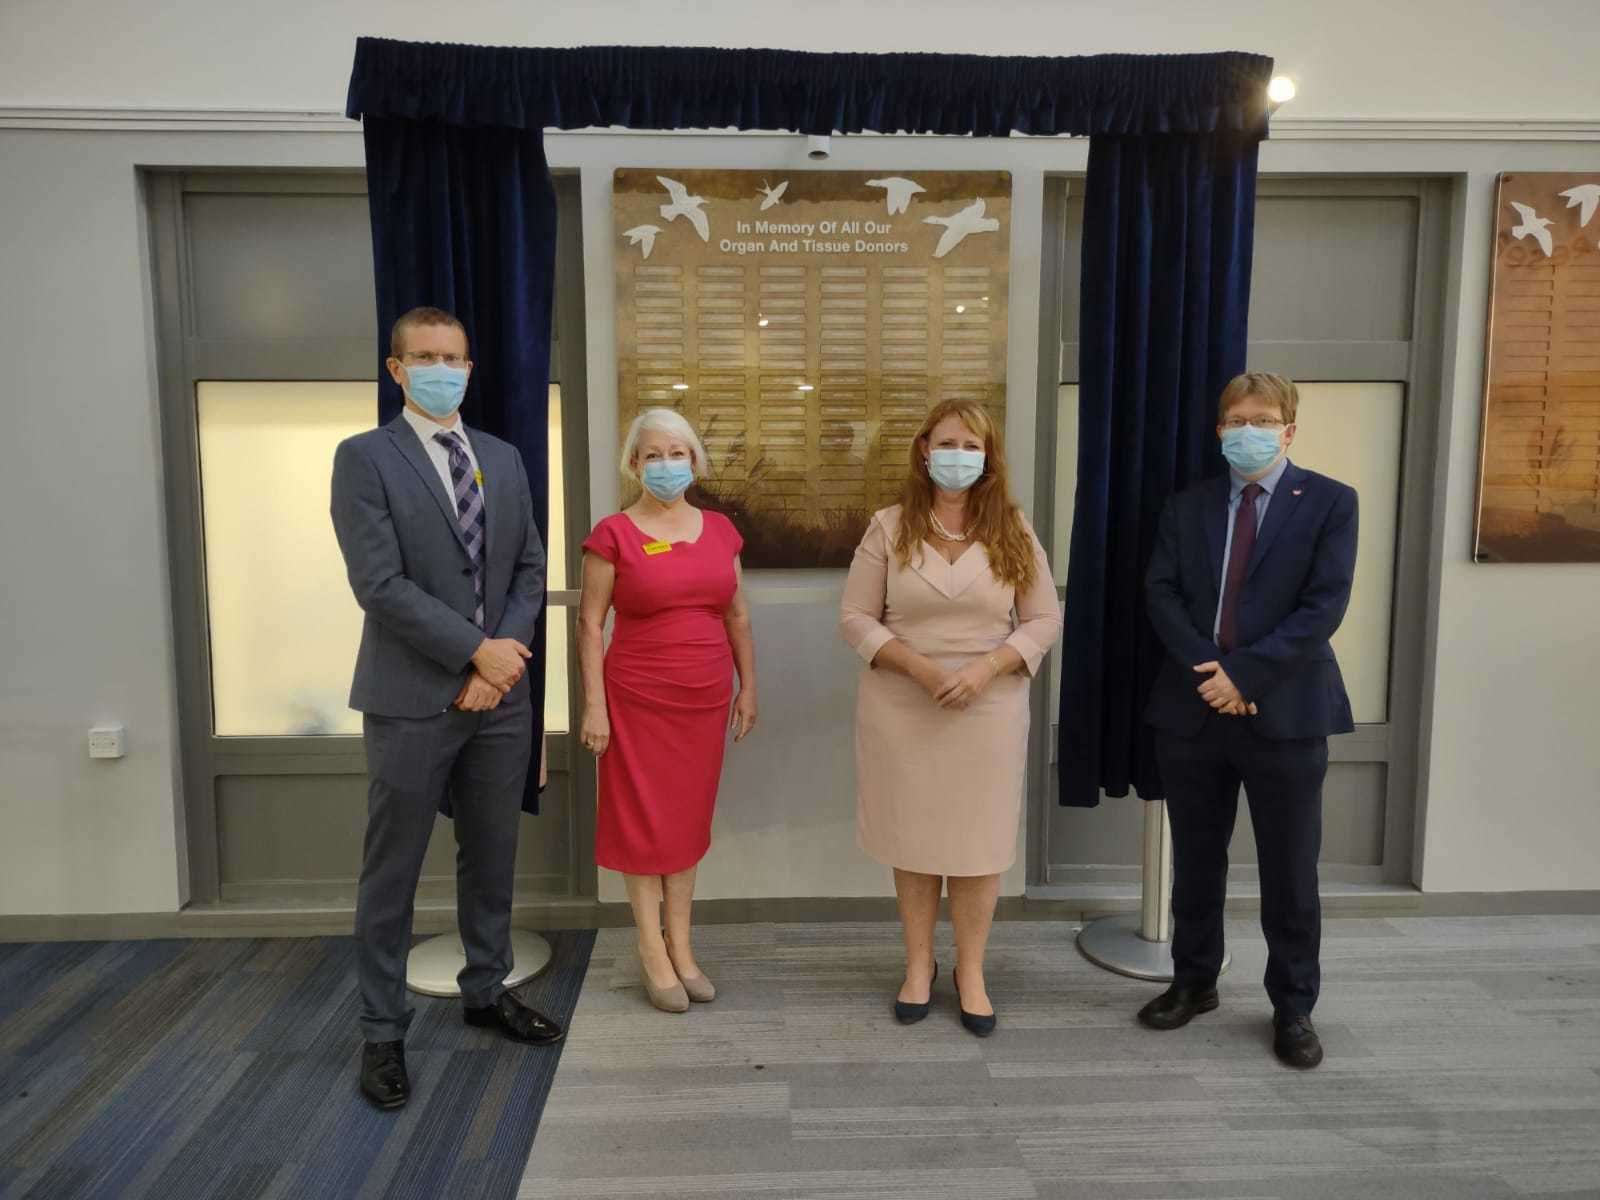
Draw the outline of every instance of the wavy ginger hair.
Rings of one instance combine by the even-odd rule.
[[[931,514],[936,488],[928,472],[929,440],[932,432],[946,417],[955,416],[984,444],[985,472],[967,493],[967,517],[971,538],[985,546],[995,578],[1020,591],[1033,585],[1036,568],[1034,550],[1019,507],[1011,497],[1001,433],[988,413],[980,404],[966,400],[945,400],[931,409],[910,448],[910,472],[903,490],[901,519],[893,548],[902,567],[910,566],[913,550],[920,556],[924,542],[932,536]]]

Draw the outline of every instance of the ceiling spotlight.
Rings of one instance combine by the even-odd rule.
[[[1268,98],[1274,104],[1281,104],[1286,103],[1294,99],[1297,93],[1296,85],[1293,79],[1285,75],[1280,75],[1275,77],[1270,81],[1268,89]]]
[[[958,304],[955,308],[955,312],[958,314],[963,314],[966,310],[964,305]]]
[[[758,327],[764,328],[769,325],[769,319],[761,316],[758,320]]]
[[[807,392],[814,390],[813,385],[803,383],[798,386],[798,391]]]
[[[671,384],[673,390],[680,391],[689,390],[689,384],[682,382]]]

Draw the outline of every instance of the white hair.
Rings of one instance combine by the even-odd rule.
[[[692,467],[696,478],[703,478],[710,474],[709,458],[700,438],[692,426],[681,413],[673,409],[657,407],[641,411],[631,424],[623,443],[620,460],[620,470],[624,476],[638,481],[640,477],[633,464],[641,435],[647,430],[666,434],[682,441],[689,447]]]

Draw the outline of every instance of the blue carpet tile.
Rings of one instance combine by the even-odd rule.
[[[559,1063],[561,1047],[531,1048],[462,1024],[459,1001],[414,997],[418,1011],[406,1043],[413,1098],[401,1113],[380,1113],[365,1103],[356,1086],[361,1048],[352,939],[158,941],[0,945],[0,1196],[8,1200],[258,1200],[355,1197],[406,1200],[513,1200]],[[546,933],[554,951],[552,967],[518,994],[564,1024],[570,1021],[594,943],[592,931]]]

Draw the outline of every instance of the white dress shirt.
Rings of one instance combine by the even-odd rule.
[[[452,426],[442,426],[407,406],[403,410],[403,416],[422,442],[424,448],[435,467],[444,486],[445,492],[454,508],[455,502],[455,488],[449,465],[449,449],[435,439],[435,435],[442,432],[454,433],[461,440],[473,471],[478,472],[479,466],[464,424],[457,415]],[[483,493],[483,487],[480,479],[479,490]]]

